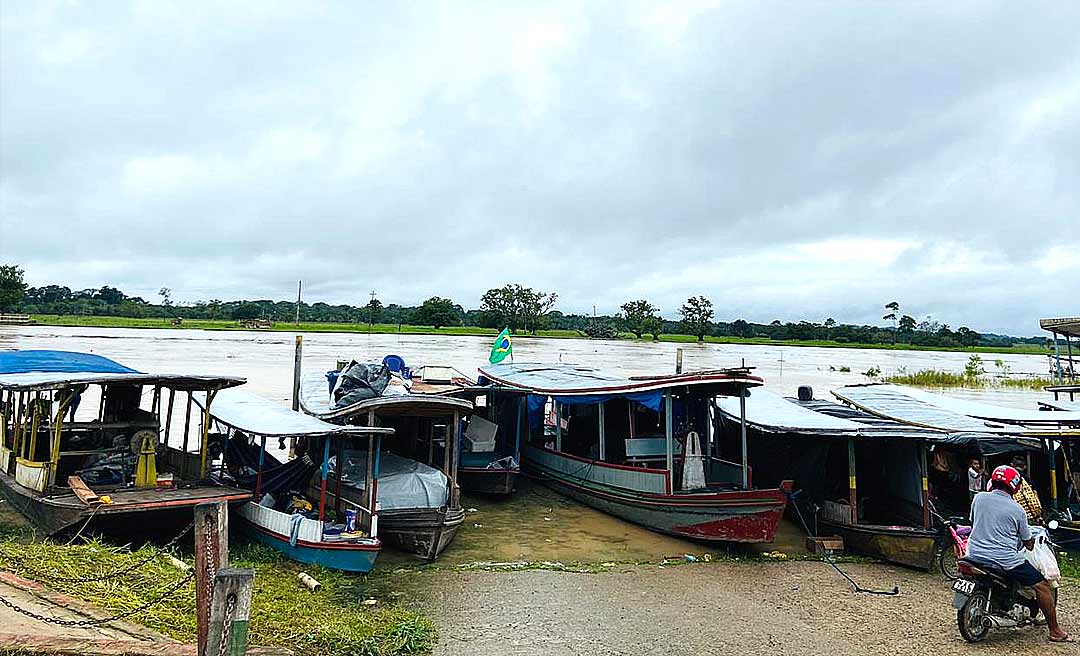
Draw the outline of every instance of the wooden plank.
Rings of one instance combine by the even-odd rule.
[[[67,480],[68,485],[81,502],[88,506],[92,507],[102,505],[103,502],[99,496],[90,489],[80,476],[69,476]]]
[[[244,656],[246,651],[254,569],[224,568],[217,572],[214,579],[208,634],[204,654],[226,654],[230,656]]]

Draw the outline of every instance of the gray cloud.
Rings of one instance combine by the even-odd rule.
[[[437,292],[471,306],[488,287],[515,280],[560,292],[564,311],[613,311],[628,297],[648,296],[670,316],[688,294],[706,293],[717,303],[721,318],[876,320],[880,304],[896,298],[913,314],[990,330],[1037,334],[1037,316],[1075,312],[1080,290],[1080,238],[1076,232],[1080,170],[1080,9],[1068,4],[959,3],[911,5],[758,2],[487,4],[229,3],[222,7],[163,2],[73,4],[23,1],[0,4],[0,258],[22,262],[32,283],[112,284],[150,297],[163,284],[184,300],[246,296],[288,297],[302,276],[312,301],[359,302],[374,287],[389,302],[414,303]]]

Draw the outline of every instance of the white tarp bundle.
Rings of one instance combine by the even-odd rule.
[[[395,510],[417,508],[438,508],[447,505],[449,497],[449,480],[441,471],[413,460],[385,452],[380,455],[377,492],[379,506],[384,510]],[[367,452],[358,450],[345,450],[344,455],[345,462],[342,483],[363,490],[367,469]]]

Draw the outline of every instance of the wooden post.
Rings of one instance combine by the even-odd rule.
[[[527,401],[527,396],[522,396],[518,401],[516,428],[515,438],[514,455],[515,460],[520,463],[520,454],[522,431],[522,427]]]
[[[255,503],[259,503],[261,496],[261,489],[264,465],[265,464],[266,444],[267,438],[265,434],[261,436],[260,452],[258,459],[258,465],[257,474],[254,492],[254,499]]]
[[[368,434],[368,445],[366,461],[366,477],[365,481],[366,505],[369,515],[368,519],[369,525],[369,535],[370,533],[370,522],[373,516],[375,499],[374,484],[375,476],[374,472],[375,448],[375,440],[373,434]]]
[[[851,508],[851,520],[853,525],[858,524],[857,493],[856,471],[855,448],[854,440],[849,438],[847,443],[848,457],[849,485],[849,501]]]
[[[1058,499],[1058,491],[1054,440],[1047,438],[1049,461],[1050,492],[1051,498],[1051,508],[1056,512],[1059,506]]]
[[[198,654],[202,656],[207,654],[207,639],[211,616],[211,609],[214,598],[215,579],[218,573],[228,565],[228,511],[226,502],[211,502],[197,505],[194,510],[195,520],[194,534],[197,631],[198,643]]]
[[[164,440],[164,445],[169,446],[171,429],[172,417],[174,408],[175,394],[176,390],[174,388],[170,388],[167,406],[167,414],[165,423]]]
[[[205,480],[207,475],[208,441],[211,419],[210,410],[210,406],[217,390],[207,390],[206,395],[204,409],[200,453],[200,480]]]
[[[213,583],[213,590],[207,638],[204,654],[214,655],[223,654],[230,656],[244,656],[247,649],[248,629],[254,573],[254,569],[222,568],[216,573]]]
[[[606,456],[605,431],[605,416],[604,403],[602,400],[598,405],[599,442],[599,452],[598,452],[600,461],[604,461]]]
[[[919,447],[921,455],[921,468],[922,499],[924,527],[928,529],[932,527],[929,500],[928,473],[928,465],[926,444],[923,442],[919,442]]]
[[[553,400],[553,407],[555,412],[556,424],[556,451],[562,452],[562,431],[561,427],[562,423],[561,419],[561,414],[558,401]]]
[[[676,349],[676,363],[675,374],[681,374],[683,370],[683,363],[684,351],[681,347]]]
[[[302,335],[297,335],[295,339],[294,368],[293,376],[292,399],[292,410],[295,411],[299,410],[299,399],[301,378],[302,356],[302,347],[303,339]]]
[[[324,457],[321,470],[321,482],[318,518],[320,522],[324,522],[327,490],[328,466],[330,451],[330,436],[324,437]],[[339,469],[337,473],[339,480],[341,475]],[[340,468],[341,462],[336,464]]]
[[[191,413],[193,400],[192,397],[193,392],[189,390],[187,393],[186,409],[184,431],[182,445],[182,451],[186,454],[188,450],[190,425],[191,421]],[[184,473],[187,474],[186,470]]]
[[[746,415],[746,398],[749,391],[745,388],[740,388],[740,424],[741,446],[742,470],[742,485],[743,489],[749,489],[748,449]]]
[[[453,417],[453,430],[447,432],[454,437],[451,449],[451,461],[452,459],[451,471],[447,474],[450,478],[450,487],[452,491],[456,486],[457,468],[458,470],[459,449],[461,438],[461,424],[460,413],[455,410]]]
[[[31,400],[32,404],[31,432],[29,444],[29,451],[27,456],[27,460],[36,461],[36,449],[37,437],[39,425],[41,393],[37,392],[35,397]]]
[[[674,464],[673,449],[674,437],[673,433],[674,429],[673,422],[673,406],[672,391],[669,389],[665,391],[665,445],[666,467],[668,474],[668,494],[673,493],[674,485]]]

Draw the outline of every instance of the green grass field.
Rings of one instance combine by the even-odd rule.
[[[928,347],[905,344],[877,344],[843,343],[825,340],[773,340],[765,338],[751,338],[706,336],[705,343],[805,347],[969,352],[1043,355],[1049,353],[1045,347],[1037,345],[1015,345],[1011,347]],[[33,319],[40,325],[60,326],[126,328],[229,330],[244,330],[237,321],[225,320],[187,319],[179,326],[172,325],[168,319],[154,319],[101,316],[53,315],[34,315]],[[496,329],[460,326],[436,328],[422,326],[387,324],[360,324],[301,322],[298,328],[293,322],[278,322],[269,330],[283,332],[317,332],[465,336],[495,336],[500,332]],[[542,330],[528,337],[551,338],[586,338],[582,332],[571,330]],[[658,341],[669,343],[697,343],[695,335],[663,334]],[[638,341],[631,333],[620,333],[618,339]],[[640,341],[651,341],[651,336],[646,335]]]

